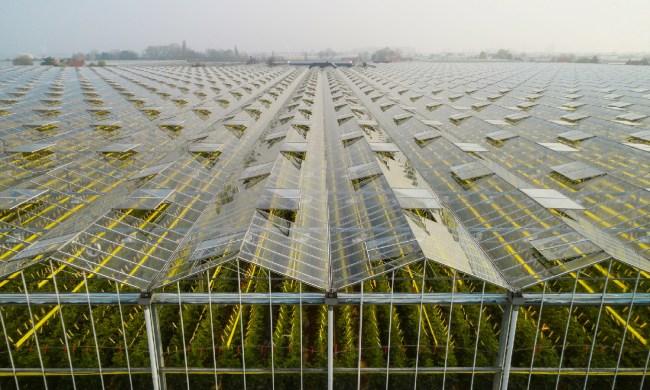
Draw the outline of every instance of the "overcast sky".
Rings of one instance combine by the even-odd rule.
[[[65,55],[79,51],[122,49],[141,51],[147,46],[187,41],[188,47],[195,49],[238,47],[240,51],[251,52],[270,51],[287,52],[317,51],[329,47],[340,53],[358,48],[392,46],[413,48],[424,53],[444,51],[467,52],[503,48],[519,51],[538,52],[650,52],[650,0],[403,0],[256,0],[173,0],[1,0],[0,27],[0,56],[7,57],[22,53]]]

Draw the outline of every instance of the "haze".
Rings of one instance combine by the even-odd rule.
[[[552,0],[538,1],[504,0],[490,1],[468,0],[426,1],[345,0],[309,1],[290,0],[268,1],[220,1],[118,0],[104,1],[60,0],[27,0],[15,1],[3,0],[3,11],[0,15],[0,57],[9,57],[22,53],[50,55],[117,49],[141,51],[147,46],[187,41],[187,46],[197,50],[209,48],[231,48],[236,45],[243,52],[298,52],[331,48],[339,52],[353,51],[357,48],[391,46],[412,48],[423,53],[446,51],[475,52],[486,49],[503,48],[516,51],[559,53],[620,52],[650,52],[650,0],[621,1],[601,0]]]

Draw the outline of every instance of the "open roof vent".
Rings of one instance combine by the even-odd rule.
[[[353,166],[348,168],[348,173],[351,180],[355,189],[358,190],[363,187],[367,184],[372,181],[377,177],[383,173],[379,165],[375,162],[370,162]]]
[[[240,178],[246,185],[248,189],[253,186],[265,178],[269,176],[272,170],[274,164],[273,162],[269,162],[251,166],[250,166],[244,170]]]
[[[257,205],[257,210],[287,237],[290,233],[291,225],[295,222],[300,205],[301,189],[271,188],[267,188],[261,195]]]
[[[4,222],[7,222],[6,217],[9,215],[13,215],[22,211],[27,211],[32,207],[40,203],[39,198],[48,192],[47,190],[16,188],[12,188],[4,191],[0,192],[0,217],[4,219]]]
[[[413,115],[408,113],[402,113],[404,114],[400,114],[393,116],[393,121],[394,121],[396,125],[400,125],[413,117]]]
[[[575,161],[570,163],[551,167],[552,170],[556,176],[558,176],[566,181],[567,180],[573,184],[577,184],[599,176],[605,175],[605,173],[597,169],[587,165],[580,161]]]
[[[208,169],[212,168],[218,160],[222,150],[224,144],[205,142],[198,142],[189,147],[188,152],[192,154],[195,159],[204,165]]]
[[[478,161],[468,163],[451,167],[452,176],[458,181],[462,184],[470,183],[484,177],[489,176],[494,174],[491,170]]]
[[[525,194],[544,207],[548,209],[556,209],[560,210],[567,209],[565,210],[571,209],[582,210],[585,208],[556,190],[532,188],[533,189],[519,189]]]
[[[441,137],[441,133],[439,131],[435,130],[427,130],[429,131],[420,132],[413,135],[414,139],[420,147],[424,147],[432,141],[436,139]]]
[[[170,203],[174,190],[163,188],[140,188],[132,193],[125,199],[112,208],[115,210],[120,211],[137,218],[150,220],[154,219],[153,215],[159,216]]]
[[[125,160],[133,156],[136,152],[135,148],[137,148],[140,144],[128,143],[112,143],[114,144],[107,145],[99,149],[98,148],[98,152],[108,157],[116,157],[120,160]]]
[[[280,151],[282,155],[291,161],[294,166],[298,169],[300,169],[303,161],[305,160],[307,152],[307,142],[286,142],[281,146]]]
[[[558,140],[574,144],[581,141],[595,137],[595,135],[578,130],[570,131],[558,134]]]
[[[310,121],[306,120],[295,120],[291,122],[291,126],[303,136],[303,138],[306,138],[307,134],[310,130],[311,129],[311,125]]]
[[[496,145],[501,144],[506,141],[513,138],[517,137],[517,135],[513,133],[506,130],[501,130],[499,131],[493,132],[486,134],[486,138],[491,144]]]
[[[364,134],[362,131],[356,130],[351,132],[345,133],[340,136],[340,140],[341,140],[344,146],[348,146],[357,141],[360,139],[364,138]]]

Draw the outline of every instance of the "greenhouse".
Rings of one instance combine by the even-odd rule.
[[[650,70],[612,65],[533,63],[447,63],[407,62],[364,66],[311,68],[287,65],[55,67],[0,66],[0,389],[169,388],[261,389],[284,388],[388,389],[392,388],[557,389],[647,388],[650,348]]]

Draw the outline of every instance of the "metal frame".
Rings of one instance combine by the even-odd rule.
[[[565,306],[574,307],[574,305],[599,307],[601,312],[603,305],[625,307],[650,306],[650,293],[637,293],[636,288],[630,294],[579,294],[574,292],[580,278],[576,278],[573,292],[548,294],[545,289],[540,293],[532,293],[520,295],[484,293],[485,285],[480,293],[426,293],[422,290],[418,293],[371,293],[361,290],[357,293],[342,293],[333,298],[331,294],[313,293],[282,293],[274,292],[249,294],[235,293],[181,293],[179,284],[176,293],[161,293],[150,295],[126,293],[95,293],[13,294],[11,298],[4,294],[0,294],[0,302],[9,302],[14,305],[23,303],[28,307],[54,304],[67,305],[89,305],[115,305],[125,305],[139,304],[143,307],[151,366],[147,368],[129,366],[125,368],[129,376],[150,373],[154,389],[166,389],[165,374],[184,374],[189,382],[190,374],[213,373],[216,383],[218,374],[242,374],[244,382],[247,375],[269,374],[273,377],[279,374],[296,374],[301,375],[315,373],[327,373],[328,388],[333,388],[335,374],[356,373],[359,388],[362,374],[385,372],[388,376],[392,373],[413,374],[416,387],[418,375],[433,374],[442,375],[444,381],[447,374],[467,373],[473,375],[494,373],[494,389],[507,389],[511,375],[522,375],[548,374],[549,368],[531,367],[512,367],[511,362],[520,306],[537,306],[541,310],[547,306]],[[196,304],[207,305],[211,311],[214,305],[237,305],[241,308],[245,305],[268,305],[271,312],[274,304],[293,304],[302,306],[304,301],[309,305],[324,305],[327,298],[327,322],[328,352],[327,367],[319,368],[304,367],[301,360],[300,367],[291,368],[277,367],[272,362],[270,368],[247,368],[244,362],[244,347],[242,339],[242,368],[224,368],[215,366],[211,368],[188,367],[186,350],[184,351],[185,367],[164,367],[156,307],[177,305],[182,327],[182,306]],[[357,368],[334,367],[334,304],[359,306],[360,310],[366,305],[390,305],[391,312],[394,305],[417,305],[420,309],[420,328],[418,334],[422,331],[423,307],[431,304],[449,306],[449,322],[454,305],[502,306],[504,310],[499,356],[492,367],[424,367],[417,363],[412,367],[390,367],[390,350],[388,350],[387,368],[360,367],[362,344],[360,340]],[[586,382],[588,377],[585,373],[593,375],[643,375],[646,368],[591,368],[589,364],[586,368],[551,368],[557,376],[583,374]],[[70,373],[72,368],[61,369],[40,367],[32,369],[19,368],[13,367],[0,369],[0,376],[37,375],[44,376]],[[74,373],[78,375],[88,374],[109,375],[121,370],[113,368],[105,369],[74,368]],[[240,315],[238,320],[240,329],[243,335],[243,323]],[[358,330],[363,333],[362,316]],[[539,332],[539,324],[535,336],[535,346]],[[446,343],[449,349],[449,331]],[[394,274],[391,278],[391,286],[394,282]],[[4,329],[4,318],[0,317]],[[619,362],[623,346],[618,355]]]
[[[309,292],[295,293],[274,292],[268,293],[243,293],[240,300],[238,293],[154,293],[150,295],[151,305],[178,305],[179,298],[182,304],[207,305],[224,305],[241,304],[251,305],[268,304],[270,298],[275,305],[290,305],[294,304],[313,305],[325,305],[325,294]],[[87,305],[88,301],[93,305],[127,305],[140,304],[139,300],[142,295],[138,293],[117,293],[92,293],[88,294],[62,293],[40,293],[34,294],[4,293],[0,295],[0,306],[15,305],[56,305]],[[522,293],[523,306],[566,306],[572,302],[580,306],[598,306],[602,303],[606,306],[650,306],[650,293],[609,293],[601,294],[579,293],[550,293]],[[363,297],[364,304],[375,305],[380,304],[411,305],[449,305],[452,298],[452,293],[424,293],[366,293]],[[507,293],[453,293],[454,304],[471,305],[506,305],[510,303],[511,295]],[[338,305],[359,305],[361,301],[361,293],[337,293]]]

